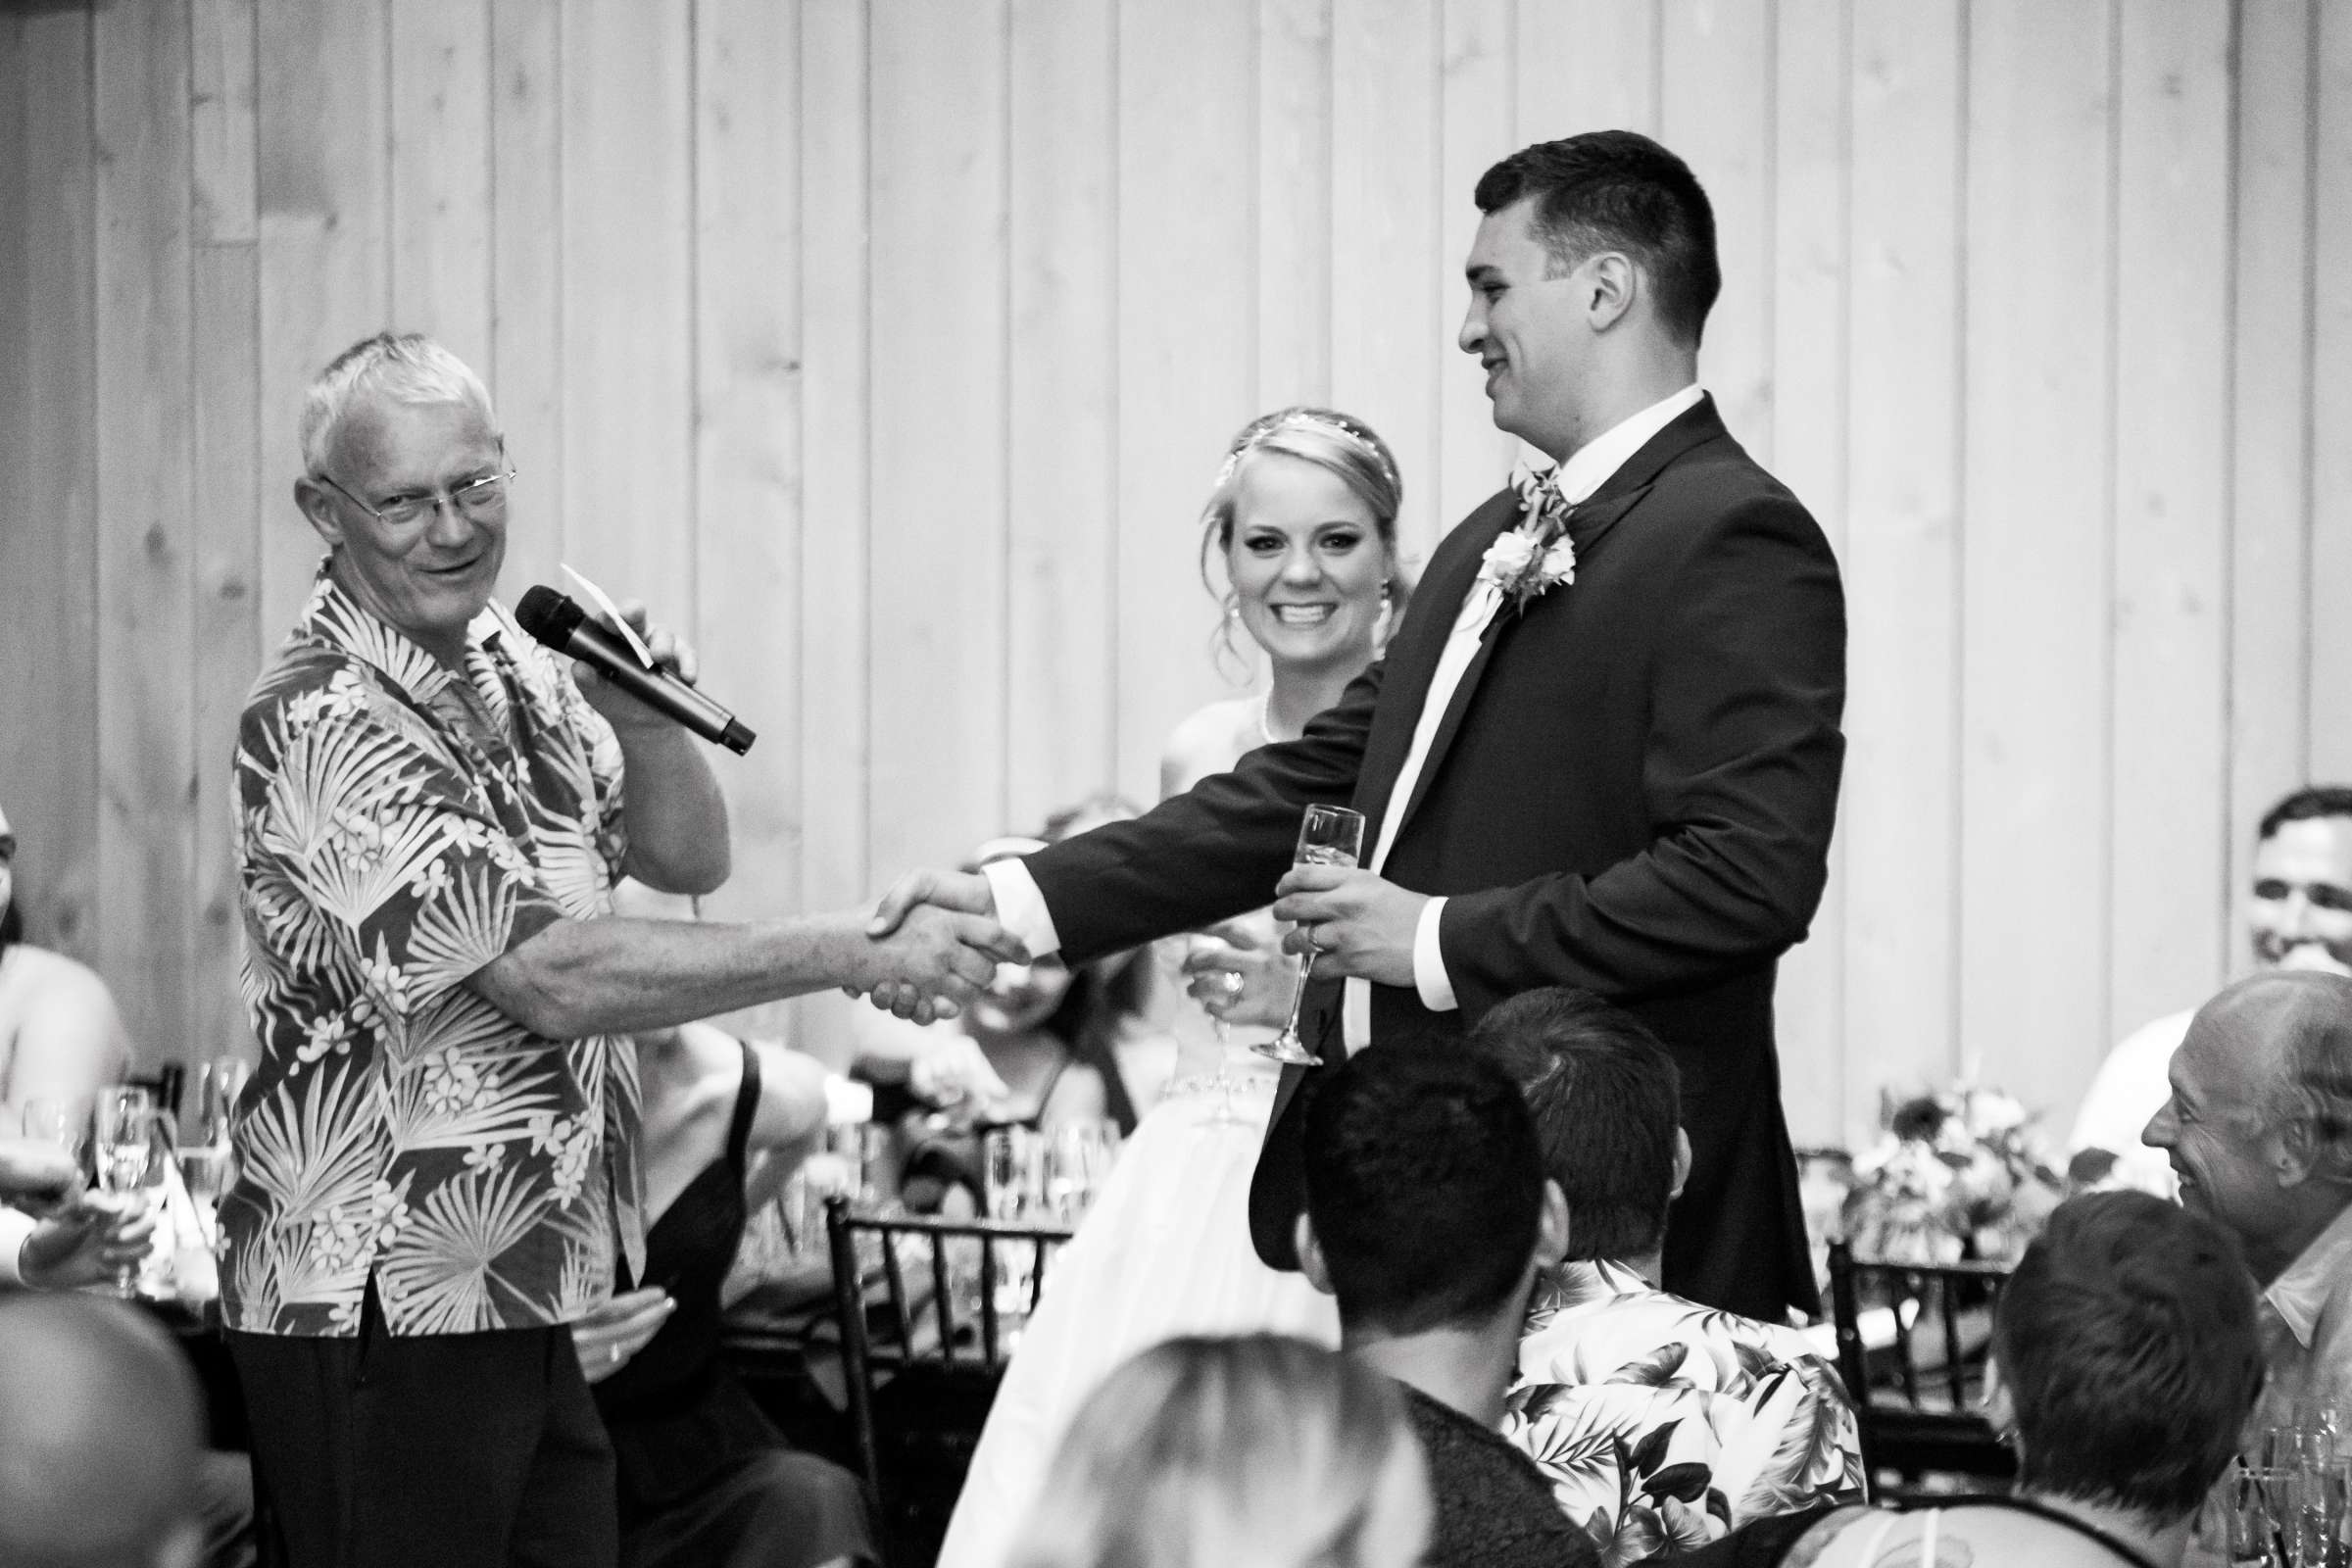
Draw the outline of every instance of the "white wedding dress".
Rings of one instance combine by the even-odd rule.
[[[1174,1336],[1267,1331],[1298,1335],[1337,1347],[1336,1306],[1297,1273],[1277,1273],[1256,1258],[1248,1228],[1248,1195],[1280,1068],[1244,1045],[1272,1031],[1236,1029],[1233,1044],[1220,1047],[1199,1009],[1186,1003],[1177,1074],[1132,1135],[1096,1203],[1051,1268],[1038,1310],[1029,1321],[993,1404],[938,1560],[940,1568],[1000,1568],[1074,1410],[1104,1375],[1137,1351]],[[1221,1102],[1230,1102],[1235,1119],[1218,1120]],[[1221,1057],[1228,1088],[1215,1081]]]

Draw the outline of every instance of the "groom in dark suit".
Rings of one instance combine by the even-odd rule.
[[[1484,503],[1442,542],[1386,655],[1297,741],[1265,747],[1146,815],[992,868],[988,884],[920,872],[892,891],[878,919],[920,897],[994,913],[1033,948],[1078,960],[1241,913],[1278,887],[1294,949],[1318,952],[1303,1036],[1329,1061],[1361,1044],[1448,1050],[1487,1009],[1519,991],[1560,983],[1588,988],[1641,1015],[1678,1059],[1694,1164],[1665,1240],[1665,1288],[1759,1319],[1817,1307],[1774,1048],[1776,959],[1802,937],[1822,892],[1842,757],[1844,612],[1835,558],[1804,506],[1741,451],[1695,381],[1700,330],[1720,286],[1710,204],[1686,164],[1644,136],[1611,130],[1529,147],[1492,168],[1475,190],[1483,218],[1466,268],[1472,297],[1458,342],[1484,366],[1495,422],[1557,462]],[[1300,1069],[1287,1073],[1251,1192],[1251,1234],[1269,1264],[1295,1267]],[[1301,808],[1312,803],[1350,804],[1368,818],[1362,868],[1290,867]],[[912,1007],[912,995],[882,993],[877,1004]]]

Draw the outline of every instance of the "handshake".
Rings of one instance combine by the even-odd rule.
[[[954,1017],[994,979],[998,963],[1029,963],[1031,956],[1024,946],[996,920],[993,891],[985,877],[975,873],[917,869],[901,878],[880,900],[863,925],[862,942],[843,990],[902,1018],[923,1023]]]

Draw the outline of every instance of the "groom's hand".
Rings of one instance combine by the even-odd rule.
[[[923,869],[905,874],[879,901],[865,927],[867,938],[886,946],[901,939],[911,915],[919,927],[942,915],[956,917],[952,923],[973,949],[989,960],[989,973],[973,982],[972,990],[984,988],[993,975],[995,962],[1028,962],[1026,949],[995,922],[993,894],[986,879],[978,874]],[[875,1007],[919,1022],[955,1017],[970,993],[960,989],[944,995],[913,978],[884,978],[870,985],[844,987],[853,995],[865,995]],[[969,978],[970,968],[965,964],[961,978]]]
[[[1321,865],[1296,865],[1278,884],[1273,915],[1298,926],[1285,937],[1284,949],[1297,954],[1316,953],[1315,972],[1318,977],[1351,977],[1408,989],[1415,984],[1413,954],[1418,921],[1429,897],[1406,890],[1364,870]]]

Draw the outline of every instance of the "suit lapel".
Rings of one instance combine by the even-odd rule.
[[[1726,433],[1709,394],[1677,417],[1628,460],[1589,498],[1569,512],[1566,529],[1581,561],[1615,524],[1639,504],[1668,466],[1700,443]],[[1396,838],[1400,839],[1437,776],[1496,646],[1508,628],[1525,612],[1506,604],[1494,615],[1449,700],[1397,824]],[[1384,804],[1401,766],[1437,662],[1434,654],[1421,680],[1420,700],[1413,704],[1414,722],[1405,727],[1405,743],[1382,783]],[[1505,526],[1518,520],[1516,507],[1504,519]],[[1372,842],[1378,843],[1378,822],[1371,824]],[[1487,542],[1504,531],[1498,525]],[[1574,583],[1559,591],[1575,593]]]
[[[1377,844],[1394,786],[1409,752],[1413,733],[1455,619],[1481,566],[1487,547],[1520,519],[1517,496],[1507,490],[1489,500],[1460,526],[1468,536],[1460,552],[1441,552],[1446,562],[1418,586],[1415,596],[1417,621],[1408,640],[1391,648],[1378,717],[1359,771],[1354,805],[1367,815],[1367,844]]]

